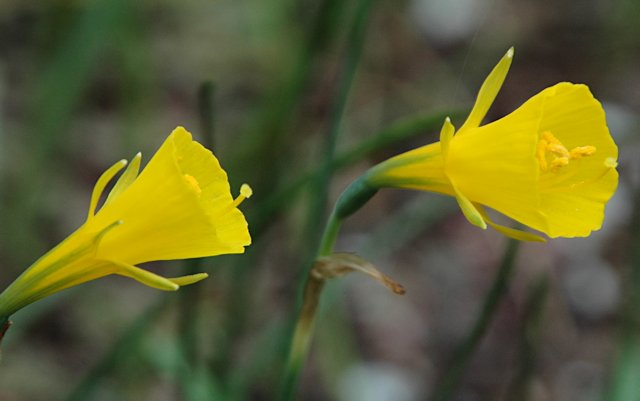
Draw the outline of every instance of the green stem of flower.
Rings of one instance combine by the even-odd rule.
[[[150,329],[157,320],[166,313],[167,308],[170,304],[170,298],[166,296],[161,296],[158,301],[149,306],[133,320],[132,324],[124,330],[102,357],[88,370],[81,381],[76,385],[68,396],[63,400],[68,401],[81,401],[92,400],[98,398],[96,394],[104,378],[113,373],[119,366],[126,366],[132,355],[136,355],[136,351],[141,349],[141,344]]]
[[[178,299],[180,308],[179,325],[179,339],[184,358],[189,368],[194,369],[198,363],[201,355],[198,332],[199,320],[199,306],[205,285],[197,285],[195,286],[187,286],[181,289]],[[215,149],[215,94],[216,90],[214,82],[204,81],[199,87],[197,96],[198,100],[198,112],[200,119],[200,127],[203,143],[207,149]],[[204,258],[197,258],[185,261],[185,274],[195,274],[201,272]],[[186,375],[184,371],[180,371],[179,376],[182,396],[187,399],[188,390],[187,379],[182,375]]]
[[[537,278],[529,290],[524,309],[524,319],[522,326],[520,336],[519,359],[517,369],[506,396],[503,399],[507,401],[526,401],[530,399],[530,384],[537,367],[537,353],[540,341],[540,336],[542,327],[545,302],[549,291],[550,282],[549,277],[545,274]]]
[[[441,383],[436,389],[434,395],[433,400],[438,401],[446,401],[451,399],[459,382],[463,375],[470,359],[474,353],[485,334],[498,307],[505,294],[515,266],[515,257],[517,253],[519,242],[515,240],[509,240],[508,246],[506,250],[498,272],[493,282],[492,286],[483,303],[481,313],[464,341],[455,353],[452,362]]]
[[[640,371],[640,247],[640,188],[636,193],[634,199],[634,211],[629,226],[632,240],[629,251],[631,259],[628,269],[624,273],[623,304],[620,311],[621,320],[616,359],[610,377],[610,382],[601,400],[614,401],[637,400],[639,392],[638,376]]]
[[[330,255],[337,239],[338,234],[342,224],[342,219],[338,218],[337,214],[336,214],[334,209],[329,218],[320,242],[319,249],[318,247],[317,257],[320,257]]]
[[[364,175],[350,184],[343,192],[338,199],[330,216],[323,234],[317,254],[317,258],[330,255],[337,238],[338,233],[343,220],[356,212],[377,193],[377,189],[370,186],[366,181]]]
[[[303,305],[296,323],[293,337],[290,344],[289,355],[286,363],[283,389],[280,399],[283,401],[290,401],[294,399],[298,385],[299,377],[306,359],[315,324],[316,312],[319,305],[321,293],[324,287],[325,281],[309,275],[305,285],[303,299]]]
[[[285,368],[283,385],[280,400],[285,401],[293,401],[298,385],[299,377],[308,353],[309,346],[313,333],[316,318],[316,314],[320,301],[320,297],[326,280],[317,277],[312,274],[312,270],[309,270],[303,291],[301,308],[295,326],[292,339],[289,345],[289,350]],[[340,229],[342,221],[338,216],[335,207],[330,216],[322,236],[317,256],[319,257],[329,255],[332,251]]]
[[[301,371],[308,353],[309,345],[311,341],[321,295],[326,280],[313,274],[313,269],[310,269],[304,287],[301,306],[291,342],[285,369],[283,385],[280,400],[285,401],[290,401],[294,399]],[[358,210],[376,193],[377,189],[369,187],[362,176],[346,188],[336,203],[324,230],[316,258],[328,256],[332,253],[343,220]]]

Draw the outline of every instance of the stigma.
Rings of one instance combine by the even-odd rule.
[[[246,183],[241,186],[240,190],[240,194],[234,200],[232,204],[233,208],[238,206],[246,199],[251,197],[253,193],[252,188]]]

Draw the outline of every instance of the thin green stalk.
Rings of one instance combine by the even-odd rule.
[[[85,375],[84,379],[80,382],[66,399],[66,401],[81,401],[94,399],[93,395],[96,391],[100,383],[101,379],[111,372],[127,358],[131,356],[138,347],[145,334],[154,321],[163,313],[168,303],[168,297],[162,296],[159,301],[147,308],[119,338],[106,353],[104,357]]]
[[[524,312],[524,320],[519,338],[521,342],[520,346],[518,366],[513,380],[508,391],[505,400],[510,401],[527,401],[530,397],[530,385],[531,379],[535,371],[537,363],[536,355],[540,339],[540,333],[544,308],[549,289],[549,277],[545,275],[536,280],[530,288],[525,305]]]
[[[621,324],[619,338],[618,351],[610,380],[609,387],[604,395],[603,400],[612,401],[636,401],[640,400],[640,360],[640,234],[640,190],[636,190],[634,202],[635,210],[629,226],[632,234],[630,270],[626,272],[627,278],[625,282],[624,294],[625,300],[621,312]]]
[[[215,146],[215,115],[216,117],[215,101],[216,85],[211,81],[205,81],[200,86],[197,94],[198,102],[198,112],[200,123],[200,127],[203,143],[208,149],[213,149]]]
[[[289,160],[288,153],[292,147],[288,145],[292,131],[289,127],[301,99],[305,93],[305,88],[311,77],[315,64],[323,53],[329,48],[334,38],[336,25],[344,13],[344,9],[348,3],[341,0],[323,0],[319,5],[315,20],[309,25],[312,27],[301,44],[294,64],[284,83],[277,85],[265,103],[266,106],[252,122],[253,132],[242,137],[246,142],[239,146],[241,154],[231,158],[232,165],[230,171],[236,172],[241,171],[255,180],[254,184],[256,193],[266,193],[278,184],[281,174],[276,174],[278,170],[289,167],[282,164],[281,160]],[[265,169],[256,172],[254,168],[248,171],[250,166],[254,166],[256,160],[267,161],[275,166],[276,171]],[[274,160],[274,153],[280,156]],[[289,9],[289,13],[296,12]]]
[[[323,235],[321,239],[317,257],[327,256],[331,254],[337,238],[342,222],[341,220],[337,218],[336,214],[335,209],[330,216],[326,227]]]
[[[289,401],[294,399],[300,374],[307,355],[315,324],[317,312],[325,282],[325,278],[317,275],[312,268],[307,276],[303,291],[301,307],[295,327],[289,350],[288,358],[286,363],[281,400]],[[377,189],[369,188],[363,176],[346,188],[337,201],[327,223],[321,238],[316,260],[323,257],[331,255],[343,220],[358,210],[376,193]]]
[[[230,381],[233,371],[230,366],[235,367],[234,355],[236,350],[234,346],[237,339],[243,335],[248,321],[248,315],[256,309],[251,306],[254,286],[249,282],[253,276],[252,271],[249,266],[258,264],[257,257],[257,251],[253,246],[248,248],[241,258],[237,258],[234,265],[230,266],[230,279],[227,283],[227,291],[228,296],[224,299],[223,312],[221,319],[221,329],[215,334],[213,354],[207,363],[211,372],[219,379],[225,391],[231,387]],[[256,238],[251,225],[252,238],[255,243]]]
[[[285,152],[291,148],[288,144],[292,130],[288,129],[301,99],[305,94],[304,90],[311,77],[315,65],[334,40],[336,23],[344,14],[343,10],[348,3],[341,0],[323,0],[320,5],[313,21],[308,24],[311,28],[300,45],[292,67],[284,80],[283,84],[276,85],[273,92],[264,103],[265,107],[256,118],[251,119],[253,131],[240,137],[247,141],[236,148],[241,149],[240,153],[229,159],[230,171],[251,178],[250,182],[256,194],[270,194],[285,174],[277,174],[284,168],[290,168],[277,161],[288,159]],[[247,321],[247,312],[251,310],[249,303],[252,294],[250,286],[246,284],[252,276],[251,268],[259,264],[254,261],[257,252],[256,244],[249,249],[243,258],[238,258],[233,266],[229,294],[222,320],[224,324],[215,346],[216,354],[209,364],[213,371],[224,376],[229,369],[233,352],[232,341],[243,331]],[[260,210],[247,215],[254,244],[269,224],[277,218],[276,214]],[[255,166],[256,160],[268,160],[273,169],[267,169],[247,171],[249,167]],[[275,207],[283,207],[290,204],[288,200]],[[291,2],[291,7],[298,7],[297,2]],[[274,163],[273,154],[280,155]],[[300,187],[291,192],[295,193]]]
[[[199,305],[203,287],[203,283],[187,286],[180,289],[177,299],[179,304],[178,331],[179,348],[184,356],[185,361],[189,367],[195,367],[200,359],[200,352],[198,331],[200,311]],[[203,259],[199,258],[185,261],[185,275],[195,274],[201,271]],[[186,396],[189,392],[184,386],[188,385],[188,381],[184,379],[179,371],[178,378],[180,381],[182,399],[187,399]]]
[[[306,238],[309,244],[316,244],[316,229],[321,223],[327,197],[330,180],[332,175],[335,150],[338,137],[349,94],[351,90],[363,47],[369,13],[375,0],[361,0],[357,7],[352,27],[349,32],[344,69],[332,115],[328,136],[325,146],[323,166],[315,183],[315,192],[312,197],[313,202],[309,209],[310,216]],[[289,348],[281,394],[281,401],[290,401],[295,398],[300,374],[308,351],[324,281],[314,276],[312,272],[313,263],[308,263],[302,279],[298,310],[299,310]],[[314,258],[329,255],[333,248],[342,220],[348,215],[340,210],[340,198],[327,223]],[[354,184],[345,190],[346,199],[358,196],[360,188],[365,190],[365,203],[375,192],[361,185],[351,193],[349,193]],[[341,199],[345,199],[344,194]]]
[[[47,179],[59,168],[55,165],[64,159],[65,147],[68,143],[68,136],[66,128],[87,85],[90,81],[95,65],[113,40],[115,30],[122,26],[123,19],[132,12],[131,3],[125,0],[100,0],[87,3],[73,20],[62,26],[71,26],[63,32],[65,38],[54,45],[56,49],[52,56],[42,62],[45,66],[35,77],[34,88],[37,88],[33,101],[26,145],[30,151],[30,158],[21,160],[21,176],[15,185],[9,206],[11,210],[3,218],[4,232],[11,234],[2,238],[1,244],[6,244],[21,263],[32,258],[34,250],[40,247],[38,243],[41,239],[37,223],[42,215],[41,196],[46,187],[42,171],[47,170]]]
[[[314,328],[317,312],[320,302],[320,298],[326,280],[311,269],[307,275],[302,294],[300,309],[289,347],[289,351],[284,373],[283,385],[280,400],[285,401],[290,401],[294,399],[300,374],[307,355]],[[346,188],[338,200],[330,216],[322,235],[316,259],[331,255],[343,220],[361,208],[377,191],[367,185],[365,179],[361,177]]]
[[[509,282],[514,271],[515,263],[515,257],[517,253],[519,242],[515,240],[509,240],[501,265],[493,282],[492,286],[483,303],[481,311],[471,330],[461,345],[455,352],[451,365],[446,372],[442,381],[435,391],[433,400],[438,401],[446,401],[451,399],[461,379],[470,360],[487,330],[491,321],[497,310],[500,303],[506,294]]]
[[[238,266],[232,266],[233,274],[230,291],[236,301],[229,301],[225,311],[224,324],[225,330],[220,336],[220,340],[216,345],[216,356],[211,362],[212,369],[219,374],[224,374],[228,369],[232,349],[229,339],[234,337],[243,330],[246,312],[249,308],[244,307],[243,300],[249,299],[250,287],[246,283],[251,274],[249,266],[258,264],[250,261],[255,260],[256,248],[252,247],[246,253],[242,259],[236,259]],[[336,156],[331,167],[335,172],[362,160],[366,156],[399,142],[430,132],[439,127],[446,116],[445,112],[426,115],[418,115],[402,119],[372,136],[350,150],[342,152]],[[281,211],[320,173],[320,168],[303,174],[293,180],[264,200],[257,204],[254,212],[250,211],[247,218],[251,225],[251,231],[254,242],[259,238]],[[404,223],[403,228],[408,227]],[[414,215],[412,221],[416,220]]]
[[[321,278],[314,276],[310,271],[305,281],[301,305],[291,341],[289,345],[289,351],[284,373],[284,377],[280,399],[282,401],[289,401],[294,400],[296,391],[298,386],[299,377],[306,359],[315,323],[316,315],[325,281]],[[322,236],[320,250],[317,256],[324,256],[330,254],[336,240],[342,220],[338,219],[334,209]]]
[[[397,143],[432,131],[439,128],[447,114],[441,112],[414,116],[401,119],[378,132],[348,151],[344,151],[336,156],[331,166],[332,171],[337,171],[356,163],[368,155]],[[249,308],[244,307],[243,303],[249,296],[249,287],[246,282],[251,276],[249,266],[258,264],[251,262],[256,256],[256,249],[251,247],[242,259],[236,259],[238,266],[232,267],[233,275],[229,292],[236,301],[229,301],[223,321],[228,322],[222,325],[227,329],[220,336],[220,340],[216,346],[216,356],[211,362],[212,369],[219,374],[224,374],[228,369],[232,349],[229,340],[242,331],[243,327],[244,316]],[[309,184],[320,174],[321,168],[302,174],[297,178],[289,181],[256,206],[253,212],[249,211],[247,219],[251,224],[251,232],[255,242],[276,218],[279,213]]]
[[[180,347],[187,365],[195,371],[199,361],[201,360],[198,334],[199,318],[199,303],[204,287],[203,283],[182,288],[178,298],[180,305],[179,330]],[[209,81],[205,81],[198,90],[198,109],[200,120],[200,127],[203,143],[209,150],[215,146],[215,111],[214,107],[215,91],[215,85]],[[185,275],[195,274],[201,271],[204,257],[185,261]],[[191,393],[189,387],[191,382],[188,377],[184,377],[184,372],[181,368],[179,375],[181,399],[188,400]]]
[[[312,246],[317,243],[317,227],[321,226],[324,216],[324,212],[326,205],[335,156],[335,150],[347,102],[355,77],[364,44],[369,13],[375,0],[361,0],[356,10],[354,20],[347,39],[346,56],[343,72],[339,85],[336,100],[333,105],[327,139],[325,143],[322,168],[316,179],[314,191],[309,209],[310,218],[307,227],[307,243]],[[314,254],[310,251],[311,247],[306,254]]]

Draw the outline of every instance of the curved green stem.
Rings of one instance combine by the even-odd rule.
[[[436,388],[433,400],[438,401],[446,401],[451,399],[465,371],[469,361],[483,338],[501,301],[505,295],[515,266],[515,257],[517,253],[519,242],[515,240],[509,240],[508,246],[506,250],[499,270],[493,282],[492,286],[483,303],[481,313],[475,322],[472,329],[454,355],[453,360],[440,385]]]
[[[316,312],[320,302],[320,297],[325,283],[324,279],[319,278],[309,275],[305,285],[302,308],[294,330],[294,334],[290,344],[289,353],[285,369],[283,385],[280,400],[285,401],[290,401],[294,399],[297,388],[300,375],[307,355],[315,324]]]
[[[314,268],[310,269],[305,282],[300,310],[290,345],[284,376],[283,386],[280,399],[284,401],[290,401],[294,399],[300,374],[307,354],[312,336],[321,295],[326,279],[316,273]],[[343,220],[358,210],[376,193],[377,189],[370,187],[363,176],[352,183],[341,195],[335,205],[323,232],[316,258],[328,256],[332,253]]]
[[[342,219],[338,218],[335,209],[330,216],[321,239],[320,244],[317,255],[318,257],[327,256],[331,254],[334,246],[337,239],[338,234],[342,224]]]
[[[289,348],[284,374],[283,386],[280,399],[284,401],[290,401],[294,399],[298,385],[299,377],[307,355],[315,323],[317,310],[320,303],[320,297],[326,281],[322,278],[314,275],[312,268],[307,276],[303,292],[302,303]],[[334,208],[330,216],[322,236],[317,256],[319,257],[331,254],[337,238],[342,222]]]

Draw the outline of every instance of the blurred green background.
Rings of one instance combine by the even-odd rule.
[[[112,163],[141,151],[146,161],[176,125],[182,125],[212,147],[229,174],[234,195],[244,181],[253,186],[255,195],[243,204],[254,240],[247,253],[191,262],[157,262],[147,267],[171,275],[195,269],[209,271],[209,280],[168,295],[116,276],[78,286],[32,305],[17,314],[3,344],[0,368],[0,401],[61,400],[275,400],[297,289],[332,202],[346,185],[373,164],[398,153],[433,141],[446,114],[460,125],[484,77],[512,44],[516,50],[514,64],[488,118],[500,118],[542,89],[560,81],[585,82],[606,108],[610,130],[620,149],[620,187],[607,207],[604,228],[590,237],[521,245],[515,260],[515,271],[449,397],[456,400],[640,400],[640,226],[638,218],[640,73],[640,1],[567,0],[534,2],[497,0],[240,0],[139,1],[117,0],[24,2],[0,1],[0,284],[4,289],[19,273],[83,222],[94,180]],[[315,340],[301,381],[300,400],[428,400],[440,391],[456,365],[456,356],[479,315],[507,247],[507,240],[491,230],[483,232],[468,224],[451,199],[425,193],[385,190],[346,222],[336,250],[358,252],[407,288],[403,298],[358,275],[331,283],[325,293]],[[204,138],[210,120],[202,119],[212,113],[214,135]],[[332,176],[315,173],[330,165]]]

